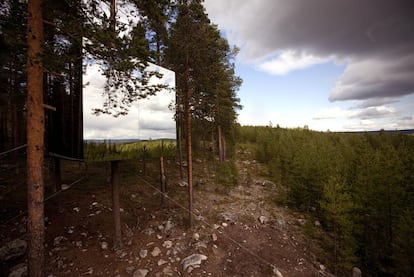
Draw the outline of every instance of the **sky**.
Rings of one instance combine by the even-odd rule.
[[[409,0],[227,0],[205,0],[204,5],[211,21],[216,24],[232,46],[236,45],[241,49],[235,63],[236,74],[244,80],[238,94],[244,108],[239,111],[238,121],[243,125],[269,125],[293,128],[307,125],[310,129],[322,131],[358,131],[408,129],[414,128],[414,2]]]

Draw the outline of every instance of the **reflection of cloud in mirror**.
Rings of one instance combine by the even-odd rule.
[[[84,139],[142,139],[175,138],[175,132],[174,111],[169,109],[169,105],[175,101],[175,95],[173,91],[162,90],[155,95],[140,100],[133,104],[130,109],[128,115],[116,117],[104,114],[97,116],[92,113],[92,109],[102,107],[103,103],[102,93],[106,82],[105,78],[99,71],[99,66],[95,64],[87,67],[84,77],[84,83],[85,85],[83,97],[84,127]],[[173,88],[175,87],[175,72],[150,64],[149,70],[156,70],[162,73],[162,78],[151,77],[150,83],[155,84],[165,84]]]

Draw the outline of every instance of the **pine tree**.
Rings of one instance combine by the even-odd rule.
[[[28,222],[27,227],[29,252],[28,259],[29,277],[39,277],[43,276],[44,260],[44,236],[45,232],[44,225],[44,182],[43,178],[44,132],[43,87],[42,49],[43,37],[42,0],[28,0],[28,20],[27,43],[28,47],[27,58],[27,90],[28,92],[27,103],[27,184]]]
[[[351,268],[356,259],[354,254],[355,250],[355,242],[352,237],[352,214],[353,206],[351,196],[347,190],[347,188],[338,177],[332,176],[323,187],[323,198],[321,201],[321,207],[325,214],[328,223],[331,228],[333,236],[333,254],[335,262],[335,274],[337,274],[338,267],[346,267]]]

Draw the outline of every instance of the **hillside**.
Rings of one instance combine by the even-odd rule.
[[[321,250],[306,239],[303,230],[306,220],[302,215],[293,213],[284,207],[276,206],[274,200],[283,189],[278,185],[266,180],[263,176],[263,168],[253,158],[249,150],[238,150],[237,155],[238,184],[234,186],[226,186],[217,182],[221,178],[213,173],[214,164],[198,159],[194,163],[196,180],[195,193],[195,227],[190,231],[187,226],[187,189],[184,182],[179,180],[175,164],[171,160],[167,164],[167,172],[169,199],[166,207],[161,208],[157,180],[157,163],[148,164],[148,176],[139,173],[140,164],[125,163],[122,167],[121,207],[123,240],[124,246],[116,251],[112,250],[112,230],[111,191],[103,172],[102,163],[88,165],[88,178],[56,196],[46,203],[47,245],[46,258],[47,276],[230,276],[329,276],[327,270],[318,257]],[[1,226],[1,245],[19,238],[24,240],[26,216]],[[7,276],[9,268],[25,262],[24,256],[10,259],[2,265],[3,276]],[[201,262],[200,266],[195,265],[184,268],[186,258],[195,253],[193,263]],[[67,163],[65,172],[75,171],[78,166]]]

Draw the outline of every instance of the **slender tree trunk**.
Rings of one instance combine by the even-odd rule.
[[[193,208],[193,187],[192,164],[192,147],[191,126],[191,122],[190,101],[191,95],[190,91],[189,68],[189,55],[187,51],[186,56],[186,67],[185,71],[186,87],[185,113],[186,137],[187,159],[187,169],[188,183],[189,211],[189,225],[191,229],[193,226],[193,220],[192,216]]]
[[[219,123],[218,128],[218,139],[219,155],[219,161],[222,162],[224,161],[223,149],[223,145],[222,134],[221,126]]]
[[[181,108],[181,103],[182,105],[181,97],[179,97],[179,93],[180,93],[177,89],[176,92],[176,132],[177,152],[177,157],[179,162],[180,178],[181,179],[183,179],[183,168],[182,161],[183,163],[182,150],[182,119],[181,113],[182,115]]]
[[[27,179],[28,221],[27,225],[28,243],[28,272],[30,277],[39,277],[43,275],[44,271],[44,236],[45,232],[44,227],[44,185],[42,165],[43,165],[44,145],[44,120],[43,97],[43,74],[41,56],[42,52],[43,24],[41,5],[42,5],[42,0],[28,0],[28,34],[27,89]]]

